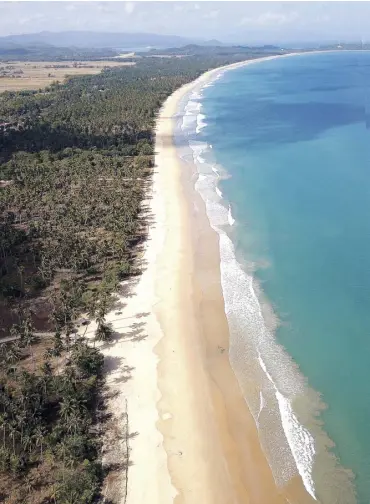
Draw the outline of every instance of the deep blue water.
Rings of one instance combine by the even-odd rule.
[[[369,504],[370,500],[370,133],[369,126],[370,54],[364,52],[346,53],[304,55],[262,62],[225,73],[213,86],[205,89],[202,102],[207,124],[200,136],[213,146],[213,155],[232,177],[219,184],[225,198],[230,202],[237,225],[232,236],[239,256],[262,265],[256,272],[264,292],[282,322],[275,336],[299,366],[311,387],[320,392],[328,407],[322,415],[325,430],[336,445],[335,450],[341,464],[355,472],[359,504]]]

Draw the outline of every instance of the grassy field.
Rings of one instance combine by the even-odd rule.
[[[125,66],[135,64],[130,62],[108,61],[85,61],[81,62],[77,61],[43,62],[0,62],[0,92],[7,91],[31,90],[43,88],[55,81],[64,81],[67,77],[72,76],[91,74],[97,74],[105,67],[110,67]]]

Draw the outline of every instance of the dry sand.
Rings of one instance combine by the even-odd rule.
[[[123,287],[129,289],[130,295],[121,297],[122,307],[109,315],[108,321],[112,322],[116,335],[112,343],[103,345],[108,371],[108,384],[111,394],[110,409],[113,414],[112,427],[106,441],[106,462],[124,462],[108,481],[105,495],[116,503],[143,504],[243,504],[307,504],[312,502],[298,477],[287,488],[278,489],[260,445],[257,430],[229,363],[228,352],[228,330],[220,281],[220,265],[218,236],[210,227],[201,198],[194,190],[195,168],[182,165],[173,144],[174,116],[178,111],[179,101],[196,85],[192,83],[179,89],[165,103],[157,120],[156,163],[150,207],[153,219],[143,261],[143,273],[139,280]],[[203,75],[198,81],[208,81],[217,70]]]

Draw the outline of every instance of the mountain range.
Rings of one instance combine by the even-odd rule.
[[[115,49],[154,47],[180,47],[192,43],[207,45],[222,45],[217,41],[211,41],[207,42],[194,38],[189,38],[173,35],[163,35],[147,33],[116,33],[85,31],[74,31],[54,32],[44,31],[39,33],[12,35],[0,37],[0,48],[11,48],[31,46],[46,45],[58,47],[102,48],[117,48]]]

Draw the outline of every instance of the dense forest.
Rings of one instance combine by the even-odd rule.
[[[160,54],[173,55],[204,56],[208,58],[212,56],[221,57],[228,57],[232,60],[238,60],[243,56],[249,58],[258,58],[267,55],[280,54],[287,50],[280,47],[269,45],[257,47],[253,47],[238,45],[240,46],[214,45],[210,46],[194,44],[189,44],[179,48],[177,47],[165,49],[152,49],[146,54],[153,55]]]
[[[153,152],[155,119],[161,104],[176,88],[194,79],[207,69],[246,58],[247,54],[224,54],[212,53],[179,58],[139,58],[135,66],[104,70],[101,74],[74,78],[63,84],[55,83],[43,91],[5,92],[0,95],[0,333],[0,443],[0,500],[11,504],[32,503],[85,504],[99,500],[104,473],[101,462],[101,435],[105,416],[103,390],[104,386],[103,357],[92,340],[77,336],[79,326],[86,323],[81,314],[97,321],[96,340],[108,340],[112,330],[104,319],[111,306],[112,296],[124,278],[140,273],[137,259],[146,236],[149,217],[144,201],[150,182],[154,161]]]

